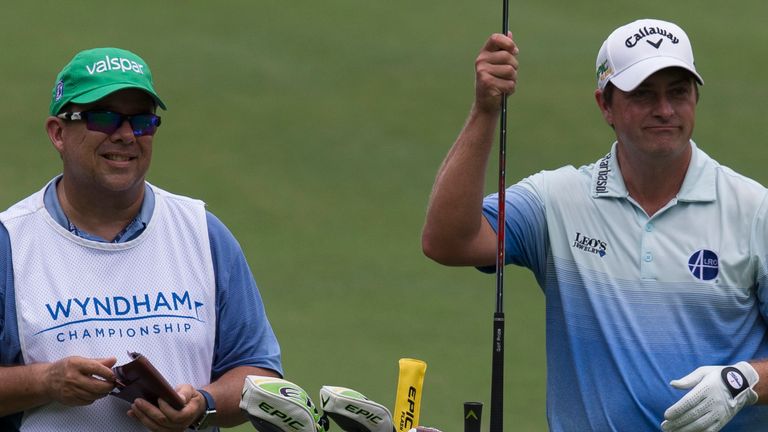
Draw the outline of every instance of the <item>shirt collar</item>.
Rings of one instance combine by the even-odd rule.
[[[109,241],[81,230],[71,223],[64,213],[56,192],[56,187],[62,176],[60,175],[48,184],[44,196],[44,201],[45,207],[52,218],[63,227],[79,237],[94,241],[107,243]],[[154,194],[149,184],[145,184],[145,191],[144,198],[138,215],[110,242],[115,243],[126,242],[135,238],[144,231],[152,216],[155,204],[155,199]]]
[[[677,195],[678,200],[691,202],[702,201],[714,201],[716,197],[716,163],[691,140],[692,154],[691,160],[680,190]],[[593,164],[592,169],[591,191],[593,198],[602,198],[606,197],[621,198],[629,196],[622,176],[616,155],[617,145],[615,141],[610,152]]]

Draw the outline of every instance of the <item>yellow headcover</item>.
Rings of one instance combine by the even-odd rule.
[[[422,394],[423,382],[427,365],[424,361],[407,358],[403,358],[399,360],[399,373],[395,404],[395,409],[393,413],[393,421],[396,432],[408,432],[410,429],[415,428],[419,425],[420,406]]]

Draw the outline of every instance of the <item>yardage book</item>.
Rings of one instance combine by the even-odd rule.
[[[121,366],[113,366],[116,382],[115,388],[109,394],[132,403],[137,398],[145,399],[154,405],[158,405],[158,399],[162,399],[178,411],[184,407],[184,402],[168,382],[146,357],[137,352],[129,352],[132,361]]]

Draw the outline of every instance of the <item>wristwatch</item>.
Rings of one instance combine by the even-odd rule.
[[[196,390],[205,398],[206,402],[206,408],[201,417],[196,420],[190,427],[190,428],[194,430],[198,430],[205,429],[211,426],[217,412],[215,407],[215,403],[213,398],[211,394],[206,391],[201,389]]]

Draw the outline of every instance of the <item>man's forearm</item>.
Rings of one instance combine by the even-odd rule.
[[[764,405],[768,404],[768,360],[753,360],[749,362],[757,372],[759,377],[759,382],[755,385],[754,390],[758,395],[758,399],[756,403]]]
[[[482,202],[484,195],[485,176],[499,114],[479,111],[474,106],[462,131],[443,162],[437,175],[430,199],[422,240],[424,251],[430,257],[445,264],[471,265],[478,264],[477,259],[482,261],[485,248],[477,246],[476,242],[482,239]],[[494,255],[491,248],[489,258],[491,263]]]
[[[23,411],[49,403],[51,399],[43,387],[41,378],[45,373],[48,364],[31,364],[33,365],[13,366],[0,366],[0,410],[0,416],[3,416]]]

